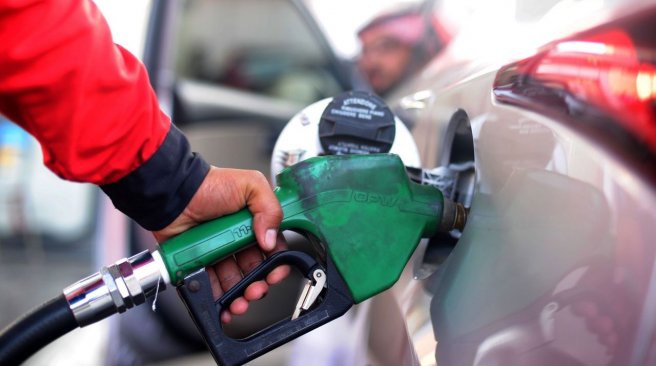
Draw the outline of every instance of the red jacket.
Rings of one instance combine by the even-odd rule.
[[[186,205],[207,172],[208,166],[200,157],[190,152],[186,139],[171,124],[169,118],[160,110],[156,96],[150,85],[146,69],[132,54],[113,43],[108,25],[93,2],[88,0],[0,0],[0,112],[35,136],[42,146],[45,164],[63,179],[99,184],[117,207],[149,229],[162,228],[176,217]]]

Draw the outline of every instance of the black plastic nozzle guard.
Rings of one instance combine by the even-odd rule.
[[[178,287],[179,294],[217,364],[225,366],[241,365],[266,353],[344,314],[355,303],[346,285],[329,257],[327,258],[326,285],[325,294],[321,302],[302,314],[295,320],[287,319],[276,323],[244,339],[234,339],[225,334],[220,321],[220,313],[229,306],[232,301],[243,294],[247,286],[254,282],[265,278],[270,271],[282,264],[294,265],[310,280],[314,270],[321,267],[314,258],[300,251],[282,251],[271,256],[226,293],[218,300],[214,302],[209,278],[204,268],[186,277],[183,284]]]

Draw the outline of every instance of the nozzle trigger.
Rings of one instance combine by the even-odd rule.
[[[303,310],[307,310],[315,303],[326,284],[326,273],[321,269],[315,269],[312,274],[313,280],[308,280],[305,285],[300,297],[299,298],[294,312],[290,320],[296,320]]]

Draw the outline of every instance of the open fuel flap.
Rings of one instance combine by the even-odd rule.
[[[413,181],[439,188],[446,198],[461,204],[466,211],[470,209],[474,195],[476,178],[474,146],[472,130],[468,115],[462,110],[458,110],[452,117],[449,123],[444,140],[438,166],[426,169],[407,168],[409,175]],[[440,233],[429,239],[423,239],[418,248],[419,254],[413,265],[413,276],[417,279],[427,279],[438,271],[457,243],[462,233],[462,229],[454,229],[447,233]],[[466,217],[465,211],[460,217]],[[455,227],[462,227],[464,224]]]

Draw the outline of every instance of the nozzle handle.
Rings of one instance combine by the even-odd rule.
[[[159,250],[165,260],[171,283],[178,286],[185,277],[201,268],[208,266],[251,245],[255,242],[255,236],[252,227],[252,214],[246,208],[232,214],[224,216],[219,219],[207,222],[193,228],[161,244]]]
[[[222,298],[215,302],[213,297],[209,278],[204,268],[186,277],[183,284],[178,287],[178,291],[217,364],[225,366],[241,365],[342,315],[354,304],[346,285],[338,274],[332,261],[328,257],[326,273],[327,280],[326,284],[325,295],[317,305],[293,320],[287,319],[276,323],[244,339],[235,339],[230,337],[224,332],[220,320],[220,312],[229,306],[228,298],[234,299],[236,292],[226,293]],[[307,254],[296,251],[284,251],[274,255],[261,264],[254,272],[263,272],[259,270],[266,268],[270,269],[285,263],[311,269],[312,261]],[[246,277],[242,282],[246,285],[254,280]]]

